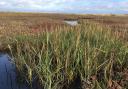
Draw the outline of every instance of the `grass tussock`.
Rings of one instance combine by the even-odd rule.
[[[77,89],[127,89],[128,87],[128,76],[126,72],[128,72],[128,42],[121,39],[119,39],[118,35],[113,33],[109,27],[104,27],[99,24],[97,24],[84,22],[80,25],[75,27],[57,27],[53,30],[55,31],[45,32],[40,34],[35,36],[36,35],[20,35],[13,37],[10,40],[9,38],[7,44],[11,54],[14,59],[18,71],[20,78],[19,76],[21,82],[26,81],[32,86],[34,81],[43,89],[70,89],[74,82],[78,82],[79,81],[75,81],[76,79],[80,79],[78,87]]]

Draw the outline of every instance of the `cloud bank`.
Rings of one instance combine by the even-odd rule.
[[[128,0],[103,0],[105,1],[101,0],[0,0],[0,11],[23,11],[40,12],[55,12],[72,13],[126,13],[127,15],[128,11]]]

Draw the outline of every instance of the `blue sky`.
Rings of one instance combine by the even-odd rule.
[[[0,0],[0,11],[15,11],[20,12],[18,11],[25,12],[51,12],[68,13],[99,13],[97,14],[102,13],[109,13],[124,14],[128,14],[128,0]]]

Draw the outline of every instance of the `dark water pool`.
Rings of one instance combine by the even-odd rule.
[[[12,63],[10,58],[9,55],[5,54],[0,54],[0,89],[30,89],[25,85],[19,85],[16,81],[16,76],[15,67],[14,63]]]

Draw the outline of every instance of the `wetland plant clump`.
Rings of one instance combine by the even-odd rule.
[[[33,86],[33,84],[36,80],[36,85],[42,89],[97,89],[121,89],[128,88],[128,74],[127,76],[128,70],[128,42],[125,41],[125,42],[112,32],[110,28],[104,27],[98,24],[90,23],[91,24],[84,22],[80,25],[75,27],[57,27],[53,30],[55,31],[48,32],[44,32],[38,35],[20,35],[13,37],[8,42],[8,47],[10,50],[11,56],[14,58],[18,73],[19,76],[31,86]]]

